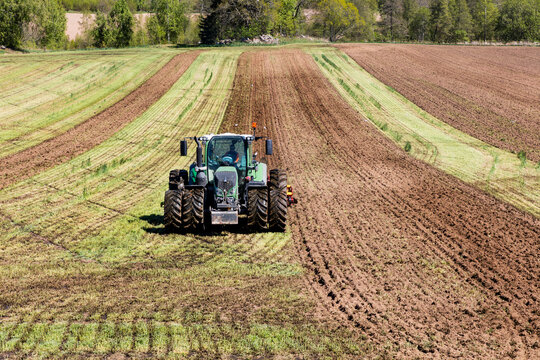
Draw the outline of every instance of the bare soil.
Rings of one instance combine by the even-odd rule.
[[[66,132],[30,148],[0,159],[0,189],[17,182],[26,179],[39,172],[68,160],[98,145],[144,112],[162,96],[166,93],[196,58],[200,52],[192,51],[177,55],[172,59],[161,69],[138,88],[113,105]]]
[[[289,213],[290,227],[298,256],[306,268],[305,283],[307,291],[319,304],[316,317],[337,320],[371,342],[381,354],[398,352],[400,357],[443,358],[539,358],[539,322],[540,220],[516,209],[459,180],[409,156],[349,107],[319,70],[310,56],[298,50],[263,50],[244,53],[240,58],[232,96],[221,131],[247,132],[252,121],[257,121],[262,132],[273,138],[275,155],[270,158],[270,168],[278,166],[287,170],[299,202]]]
[[[372,44],[337,45],[361,66],[381,81],[390,86],[428,112],[460,130],[497,147],[515,152],[526,151],[528,159],[540,161],[540,49],[536,47],[437,46],[425,45]]]

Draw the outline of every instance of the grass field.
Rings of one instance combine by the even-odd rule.
[[[13,55],[0,57],[0,80],[4,89],[0,96],[0,156],[5,156],[22,150],[58,135],[108,107],[122,98],[139,86],[178,52],[165,49],[115,50],[76,52],[72,53],[64,52],[47,54]]]
[[[71,358],[321,358],[535,358],[538,353],[538,276],[540,178],[538,165],[462,133],[424,111],[375,78],[337,48],[295,44],[290,46],[205,49],[190,58],[189,67],[163,96],[139,116],[92,149],[0,189],[0,358]],[[286,169],[300,203],[289,209],[289,225],[285,233],[249,233],[240,228],[190,234],[169,233],[163,226],[163,197],[170,169],[187,167],[194,157],[194,145],[186,158],[179,157],[179,141],[182,137],[229,131],[248,132],[252,121],[258,121],[261,133],[274,139],[274,153],[269,165]],[[0,118],[3,137],[0,146],[0,157],[61,133],[123,97],[180,51],[169,49],[134,49],[117,52],[97,51],[5,57],[0,59],[1,77],[13,86],[0,90],[0,98],[18,105],[0,102],[11,115]],[[62,90],[52,97],[49,81]],[[110,76],[99,72],[105,65],[114,69]],[[59,104],[72,110],[57,115]],[[74,62],[88,70],[79,73]]]

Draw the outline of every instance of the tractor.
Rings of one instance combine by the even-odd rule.
[[[296,201],[292,194],[292,187],[287,184],[287,176],[284,170],[274,169],[268,172],[266,163],[257,161],[257,154],[253,148],[255,142],[264,139],[266,155],[273,155],[272,140],[255,135],[256,123],[252,123],[253,133],[243,135],[228,133],[216,135],[212,134],[199,137],[186,138],[180,142],[180,156],[188,156],[188,140],[193,140],[196,144],[196,160],[188,170],[171,170],[169,176],[169,190],[165,192],[164,207],[164,225],[172,231],[190,232],[207,230],[213,225],[237,225],[242,218],[250,231],[268,231],[284,232],[286,228],[288,206]]]

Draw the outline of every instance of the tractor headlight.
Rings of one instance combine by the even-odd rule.
[[[218,188],[215,189],[215,194],[216,198],[217,198],[222,201],[224,197],[225,197],[222,189]]]

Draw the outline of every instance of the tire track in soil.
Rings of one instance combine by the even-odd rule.
[[[115,104],[62,134],[25,150],[0,159],[0,189],[30,177],[37,173],[73,158],[98,145],[144,112],[168,91],[199,55],[200,51],[191,51],[177,55],[155,74],[139,87]]]
[[[298,255],[307,269],[306,286],[319,301],[319,314],[323,319],[329,316],[367,336],[378,346],[387,346],[405,356],[435,357],[492,357],[511,356],[525,358],[539,356],[539,251],[540,221],[480,191],[409,156],[381,134],[347,105],[319,71],[312,58],[299,50],[264,50],[245,53],[240,57],[233,92],[221,131],[247,132],[252,121],[257,121],[276,142],[274,157],[270,158],[270,168],[279,166],[286,169],[300,201],[290,212],[290,227]]]

